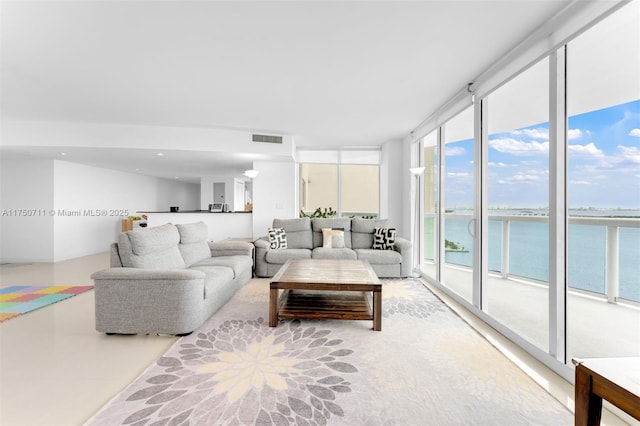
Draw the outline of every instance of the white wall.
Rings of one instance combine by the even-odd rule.
[[[265,162],[253,162],[253,168],[259,171],[259,175],[253,180],[253,235],[255,239],[267,234],[267,230],[272,224],[274,218],[299,218],[297,194],[297,168],[294,162]]]
[[[382,151],[380,173],[380,183],[381,195],[380,202],[381,208],[380,217],[388,219],[390,224],[397,228],[399,236],[406,238],[410,233],[404,222],[403,211],[404,203],[408,203],[408,197],[403,187],[403,142],[399,141],[389,141],[382,146]]]
[[[92,167],[61,161],[33,159],[2,159],[1,209],[7,213],[15,209],[36,209],[37,213],[31,217],[2,215],[2,242],[1,261],[10,263],[31,262],[52,262],[107,251],[111,242],[115,241],[121,229],[121,216],[133,215],[142,210],[167,210],[170,205],[180,205],[187,209],[198,209],[200,198],[199,184],[191,184]]]
[[[54,224],[54,261],[57,261],[107,251],[110,243],[116,240],[121,228],[122,216],[137,215],[137,211],[154,210],[169,210],[169,206],[178,205],[185,209],[198,209],[200,197],[199,185],[98,168],[62,161],[54,161],[54,207],[56,214]],[[66,216],[63,212],[70,212],[78,216]]]
[[[29,159],[10,159],[1,158],[0,163],[0,209],[2,213],[0,227],[0,262],[4,263],[37,262],[49,262],[53,260],[54,254],[54,237],[53,228],[54,218],[49,211],[54,208],[53,191],[53,162],[49,160]]]

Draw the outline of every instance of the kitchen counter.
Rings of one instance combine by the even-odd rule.
[[[141,211],[137,213],[147,215],[147,221],[148,227],[159,226],[167,223],[180,224],[200,222],[201,221],[207,224],[209,232],[209,241],[219,241],[231,238],[240,238],[253,239],[253,218],[251,212],[242,211],[234,212],[224,212],[214,213],[207,210],[186,210],[177,212],[161,211]]]
[[[253,213],[250,211],[239,211],[217,212],[212,212],[208,210],[181,210],[176,212],[168,211],[138,211],[137,213],[141,214],[160,213],[175,213],[179,214],[188,213],[213,213],[217,214],[222,213],[235,213],[233,214],[242,213]]]

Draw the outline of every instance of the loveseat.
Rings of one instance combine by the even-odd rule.
[[[408,277],[411,271],[412,243],[405,239],[396,236],[393,243],[374,249],[374,232],[391,232],[387,220],[382,219],[316,218],[311,219],[307,217],[291,219],[274,219],[271,230],[275,235],[263,237],[255,241],[255,272],[258,277],[272,277],[288,259],[349,259],[368,260],[378,277]],[[343,241],[339,240],[338,245],[326,244],[327,230],[343,231]],[[286,248],[275,248],[278,244],[278,239],[286,240]],[[332,234],[332,242],[336,235]]]
[[[119,234],[117,243],[111,244],[111,267],[91,275],[95,285],[95,308],[96,330],[110,334],[159,334],[182,335],[189,334],[201,325],[251,279],[253,266],[253,247],[251,243],[238,241],[208,242],[208,229],[204,222],[187,224],[167,224],[155,227],[137,229]]]

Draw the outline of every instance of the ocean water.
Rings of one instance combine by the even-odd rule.
[[[570,287],[589,291],[605,295],[606,257],[605,245],[606,239],[606,226],[569,224],[568,233],[568,279]],[[548,282],[549,273],[548,236],[548,223],[510,221],[510,247],[509,274]],[[628,228],[620,227],[619,231],[619,296],[625,299],[640,302],[640,228]],[[445,256],[446,262],[470,267],[472,263],[472,238],[467,230],[469,219],[447,218],[445,224],[445,238],[463,246],[469,251],[463,252],[446,251]],[[501,260],[502,222],[489,220],[489,255],[488,264],[491,271],[501,272]],[[433,240],[433,218],[426,217],[425,222],[425,257],[433,260],[433,250],[428,242]],[[619,213],[590,211],[579,213],[583,215],[600,216],[617,214]],[[631,212],[630,216],[636,214],[640,221],[640,212]],[[500,211],[501,216],[511,212]]]

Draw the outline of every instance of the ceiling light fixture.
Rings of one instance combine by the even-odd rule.
[[[156,153],[157,156],[164,156],[164,153],[160,152]]]
[[[257,170],[251,169],[249,170],[245,170],[244,175],[245,176],[251,179],[255,178],[259,173],[259,171]]]

